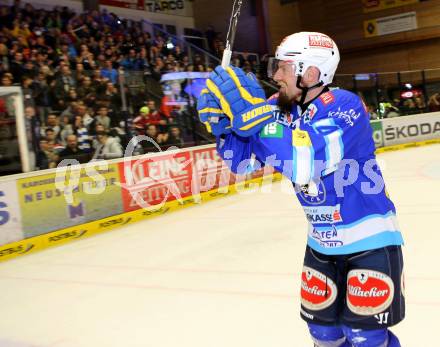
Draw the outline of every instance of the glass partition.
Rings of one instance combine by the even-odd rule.
[[[5,175],[29,171],[35,167],[35,150],[38,139],[35,135],[35,126],[34,119],[35,113],[23,108],[23,99],[20,87],[0,87],[0,176]]]

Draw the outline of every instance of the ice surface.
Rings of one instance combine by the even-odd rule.
[[[271,347],[312,346],[305,324],[299,317],[299,280],[306,237],[306,220],[294,196],[282,192],[289,184],[274,184],[271,194],[235,195],[112,231],[108,233],[9,261],[0,264],[0,347],[118,347],[122,346],[163,347]],[[380,154],[388,190],[397,207],[399,220],[406,243],[404,250],[406,278],[407,319],[393,329],[404,347],[431,346],[436,339],[438,312],[440,308],[440,271],[438,265],[438,246],[440,242],[440,145]]]

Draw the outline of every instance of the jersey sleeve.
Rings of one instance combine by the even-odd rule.
[[[251,137],[243,137],[239,136],[234,133],[228,134],[217,137],[216,142],[217,152],[228,166],[232,172],[239,174],[245,174],[249,172],[249,166],[252,156],[252,144]]]
[[[313,180],[336,171],[343,160],[359,159],[373,149],[371,147],[371,129],[366,111],[361,100],[354,94],[348,93],[336,98],[332,93],[333,101],[327,108],[323,101],[317,103],[317,110],[314,117],[307,117],[307,113],[300,119],[298,127],[292,131],[292,181],[299,184],[306,184]],[[363,143],[364,149],[359,150]]]

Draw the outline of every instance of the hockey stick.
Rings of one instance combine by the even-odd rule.
[[[242,5],[242,0],[234,0],[233,5],[232,11],[229,24],[229,28],[227,34],[226,42],[226,46],[223,53],[221,66],[225,69],[230,63],[232,52],[233,42],[234,44],[236,30],[238,22],[238,18],[240,14],[240,10]]]

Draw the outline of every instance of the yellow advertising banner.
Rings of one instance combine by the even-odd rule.
[[[418,0],[362,0],[363,6],[363,12],[366,13],[383,10],[407,5],[417,3],[420,1]]]
[[[122,213],[121,187],[119,185],[119,173],[117,164],[108,164],[103,161],[89,164],[81,169],[69,167],[59,168],[56,173],[52,173],[24,178],[17,180],[18,198],[22,216],[22,226],[25,239],[52,231],[62,229],[95,220]]]

